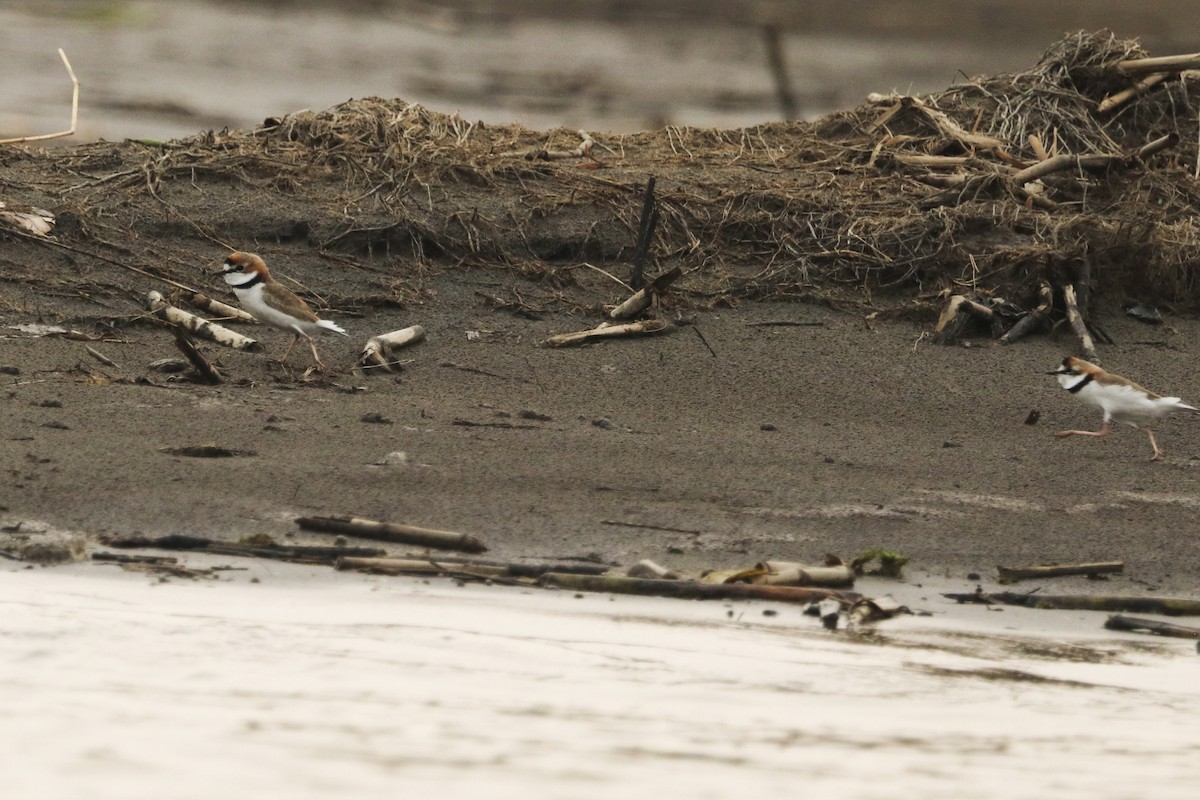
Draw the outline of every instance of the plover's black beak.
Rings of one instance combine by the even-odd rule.
[[[1071,370],[1064,367],[1061,367],[1053,371],[1050,371],[1044,374],[1053,375],[1068,374],[1072,374]]]

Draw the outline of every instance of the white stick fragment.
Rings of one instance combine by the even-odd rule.
[[[776,571],[774,570],[753,579],[753,583],[767,585],[816,586],[837,588],[854,586],[855,578],[853,571],[846,565],[830,566],[818,566],[796,565]]]
[[[79,95],[79,82],[63,49],[59,48],[58,53],[65,66],[73,86],[73,95],[70,127],[68,130],[47,134],[19,137],[0,140],[0,145],[36,141],[40,141],[69,136],[75,134],[77,126]]]
[[[593,329],[582,331],[556,335],[545,340],[544,344],[551,347],[562,347],[579,345],[599,339],[653,334],[664,331],[670,327],[669,323],[663,320],[654,319],[616,325],[604,323]]]
[[[397,361],[393,358],[393,352],[400,349],[423,341],[425,337],[425,329],[419,325],[413,325],[408,327],[373,337],[366,342],[358,362],[359,366],[366,368],[381,368],[392,372]]]
[[[192,292],[184,295],[185,300],[194,307],[229,320],[254,324],[258,324],[258,320],[245,311],[209,297],[201,292]]]
[[[85,345],[86,352],[94,358],[107,366],[114,368],[119,369],[118,364],[92,347]]]
[[[197,335],[233,349],[249,352],[260,352],[264,349],[260,343],[212,322],[170,305],[159,291],[151,291],[146,294],[145,299],[150,310],[161,319]]]
[[[681,268],[676,267],[652,281],[609,312],[610,320],[629,319],[635,317],[650,307],[655,298],[666,290],[672,282],[679,278],[682,274]]]

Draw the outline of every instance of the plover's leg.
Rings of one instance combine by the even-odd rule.
[[[285,363],[296,345],[299,341],[302,335],[297,332],[294,336],[293,340],[283,357],[279,359],[279,363]]]
[[[1160,460],[1163,454],[1161,450],[1158,446],[1152,431],[1148,426],[1142,426],[1141,429],[1147,433],[1154,450],[1154,454],[1151,460]]]
[[[1099,431],[1091,431],[1069,430],[1058,431],[1055,435],[1058,437],[1064,437],[1074,435],[1080,435],[1098,437],[1107,436],[1111,429],[1111,421],[1105,421]]]
[[[321,361],[318,356],[313,337],[307,337],[313,357],[315,363],[319,371],[326,371],[326,367]]]

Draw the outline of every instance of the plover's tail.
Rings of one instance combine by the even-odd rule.
[[[1200,412],[1198,408],[1182,403],[1180,398],[1176,397],[1165,397],[1160,400],[1162,404],[1170,406],[1172,409],[1185,410],[1189,410],[1195,412]]]
[[[316,323],[321,328],[335,332],[348,337],[350,335],[341,327],[329,320],[320,320]]]

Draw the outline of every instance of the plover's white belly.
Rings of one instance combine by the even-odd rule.
[[[1081,398],[1098,406],[1104,411],[1106,417],[1116,422],[1135,427],[1146,425],[1172,408],[1174,403],[1164,402],[1164,398],[1152,398],[1130,387],[1099,384],[1092,382],[1080,391]]]
[[[311,336],[321,329],[317,323],[297,319],[272,307],[265,302],[263,295],[263,288],[260,283],[247,289],[234,287],[235,293],[244,309],[262,323],[281,329],[300,333]]]

